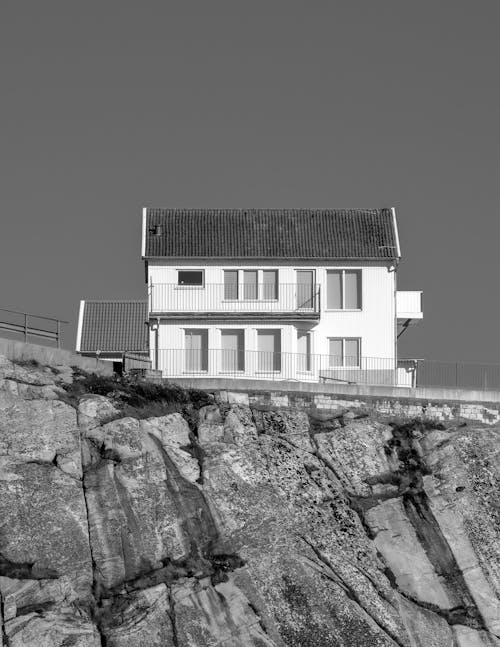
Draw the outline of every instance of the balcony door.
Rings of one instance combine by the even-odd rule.
[[[231,373],[244,371],[244,330],[221,330],[221,367],[222,371]]]
[[[297,309],[313,309],[314,291],[314,270],[297,270]]]
[[[206,372],[208,369],[208,330],[192,329],[185,329],[185,368],[186,372]]]
[[[261,372],[273,373],[281,371],[281,330],[258,330],[258,371]]]

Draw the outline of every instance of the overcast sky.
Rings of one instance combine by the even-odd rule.
[[[362,0],[298,2],[294,0],[104,1],[3,0],[0,10],[0,179],[0,307],[16,308],[72,320],[64,345],[73,348],[79,299],[140,298],[146,294],[140,255],[141,206],[182,207],[397,207],[403,258],[398,277],[399,288],[424,290],[425,321],[401,337],[402,356],[500,362],[498,335],[500,316],[498,253],[500,226],[498,214],[500,85],[498,81],[500,4],[497,0],[419,0]]]

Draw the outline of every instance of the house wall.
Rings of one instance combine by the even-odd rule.
[[[311,334],[311,354],[327,356],[329,352],[329,337],[361,338],[361,356],[367,358],[388,358],[389,362],[395,360],[395,273],[389,263],[371,262],[358,263],[354,262],[324,263],[319,265],[303,262],[279,262],[262,266],[258,262],[222,263],[216,260],[206,260],[199,263],[148,261],[148,284],[177,284],[177,269],[205,269],[204,284],[223,284],[223,269],[279,269],[279,285],[296,285],[296,269],[311,269],[315,271],[316,283],[320,284],[322,293],[320,318],[317,322],[305,321],[291,321],[290,315],[271,320],[263,314],[259,320],[240,319],[228,321],[224,314],[218,319],[189,318],[183,320],[161,318],[158,339],[160,364],[167,362],[172,363],[175,354],[162,352],[168,349],[184,349],[184,332],[186,328],[208,328],[208,345],[210,349],[220,349],[220,330],[237,328],[245,331],[245,351],[257,351],[257,329],[281,329],[281,350],[285,353],[297,353],[297,330],[309,330]],[[362,310],[350,311],[344,310],[328,311],[326,300],[326,287],[327,269],[362,269]],[[172,309],[167,300],[161,304],[161,310],[166,313]],[[151,331],[150,348],[155,349],[156,339],[155,333]],[[219,304],[208,304],[207,311]],[[179,352],[176,362],[183,358]],[[190,291],[185,292],[188,300]]]

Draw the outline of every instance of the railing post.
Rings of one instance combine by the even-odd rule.
[[[57,331],[56,335],[57,347],[59,350],[60,346],[60,331],[61,333],[60,326],[60,320],[57,320]]]
[[[24,335],[25,343],[27,343],[28,335],[28,326],[27,324],[28,320],[28,316],[25,312],[24,314]]]

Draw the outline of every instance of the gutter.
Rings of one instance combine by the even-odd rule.
[[[260,261],[272,259],[277,262],[280,261],[282,262],[287,261],[293,262],[302,261],[308,262],[319,261],[325,262],[350,261],[369,261],[388,262],[398,260],[400,256],[394,255],[388,256],[366,257],[280,257],[272,256],[250,257],[245,257],[225,256],[221,257],[215,256],[170,256],[164,255],[162,256],[143,256],[141,260],[184,261],[189,260],[202,261],[206,260],[227,261]],[[398,253],[399,251],[399,240],[398,243]]]

